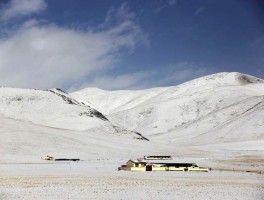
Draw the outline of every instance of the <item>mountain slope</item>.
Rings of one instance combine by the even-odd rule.
[[[81,99],[88,102],[102,112],[111,120],[131,130],[137,131],[148,137],[152,140],[196,144],[202,144],[243,141],[252,140],[264,140],[264,81],[249,75],[234,72],[232,73],[220,73],[208,76],[202,77],[174,87],[160,88],[156,88],[138,91],[105,91],[97,89],[86,89],[69,94],[77,99]]]
[[[116,112],[129,109],[134,107],[140,104],[140,103],[144,103],[147,99],[150,99],[167,90],[169,88],[158,88],[143,90],[138,90],[130,91],[126,90],[116,91],[106,91],[96,88],[88,88],[69,94],[80,101],[85,102],[95,108],[106,114],[116,113]]]
[[[86,131],[77,131],[54,128],[33,124],[29,122],[21,121],[0,117],[0,136],[1,140],[0,145],[0,163],[20,162],[24,163],[31,162],[42,162],[46,163],[45,161],[41,161],[41,156],[46,155],[51,155],[57,158],[79,158],[83,160],[96,159],[122,158],[125,159],[136,156],[142,156],[142,154],[148,154],[154,151],[165,152],[164,154],[170,150],[166,146],[142,140],[131,139],[133,133],[119,135],[109,128],[108,130],[103,126],[90,129]]]
[[[4,118],[8,118],[32,123],[43,126],[78,131],[83,131],[99,129],[108,134],[114,133],[117,134],[124,134],[130,137],[134,138],[145,139],[141,135],[127,130],[111,122],[101,113],[95,109],[91,108],[90,106],[78,101],[71,97],[65,92],[59,89],[54,89],[45,91],[28,89],[6,88],[1,87],[0,90],[0,116]]]

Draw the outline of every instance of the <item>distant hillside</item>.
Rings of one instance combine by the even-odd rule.
[[[69,94],[80,101],[87,102],[104,114],[112,121],[130,130],[138,131],[152,140],[172,142],[176,142],[182,144],[204,144],[233,142],[255,140],[264,140],[264,80],[248,75],[235,72],[231,73],[220,73],[199,78],[174,87],[156,88],[144,90],[130,91],[106,91],[94,88],[89,88]]]
[[[2,87],[0,90],[0,117],[8,118],[33,123],[39,125],[56,128],[78,131],[85,131],[93,129],[99,129],[107,134],[113,133],[130,135],[133,138],[137,138],[144,139],[141,135],[127,130],[112,123],[100,112],[86,104],[78,101],[71,97],[65,92],[59,89],[53,89],[45,91],[28,89],[6,88]]]
[[[57,157],[74,157],[88,160],[92,158],[132,158],[155,154],[170,155],[179,157],[183,156],[200,157],[232,157],[236,154],[263,158],[264,128],[264,81],[248,75],[237,73],[220,73],[209,76],[199,78],[177,86],[133,91],[106,91],[94,88],[89,88],[69,94],[59,89],[53,89],[44,91],[40,90],[9,88],[0,87],[0,133],[1,137],[0,150],[1,155],[0,162],[40,162],[40,157],[47,154]],[[244,157],[246,162],[248,157]]]

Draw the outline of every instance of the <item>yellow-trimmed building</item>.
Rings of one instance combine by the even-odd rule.
[[[148,163],[143,161],[136,161],[130,160],[125,164],[127,165],[120,165],[122,166],[118,168],[118,170],[133,171],[146,171],[146,167]]]
[[[129,160],[126,164],[127,165],[121,165],[121,167],[118,167],[118,170],[133,171],[198,171],[207,172],[211,169],[208,168],[200,167],[195,163],[157,163],[142,161],[138,160],[134,161],[133,160]]]

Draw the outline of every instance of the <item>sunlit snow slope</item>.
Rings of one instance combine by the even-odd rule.
[[[69,94],[74,98],[90,104],[104,114],[112,121],[117,123],[131,130],[137,131],[146,136],[152,140],[172,142],[176,142],[179,144],[193,144],[198,145],[205,144],[260,140],[264,141],[264,80],[240,73],[232,72],[234,73],[220,73],[199,78],[174,87],[156,88],[144,90],[130,91],[106,91],[94,88],[88,88]]]
[[[87,131],[94,132],[91,130],[99,129],[107,135],[112,133],[129,135],[133,138],[141,138],[141,136],[135,133],[126,130],[112,123],[101,113],[87,104],[78,101],[69,96],[67,93],[59,89],[54,89],[45,91],[28,89],[7,88],[1,87],[0,90],[0,117],[29,122],[39,125],[56,128],[78,131]]]
[[[59,89],[54,89],[45,91],[39,90],[10,88],[0,87],[0,162],[10,162],[39,161],[44,154],[50,154],[56,157],[78,157],[83,159],[116,157],[121,158],[131,158],[149,154],[168,154],[174,156],[185,155],[207,157],[211,152],[213,157],[223,155],[228,151],[229,156],[234,156],[233,152],[243,152],[255,156],[263,153],[264,139],[264,81],[251,76],[238,73],[220,73],[193,80],[175,87],[156,88],[144,90],[128,91],[106,91],[94,88],[89,88],[69,94]],[[139,140],[145,138],[137,134],[137,131],[151,141]]]
[[[86,131],[77,131],[54,128],[33,124],[30,122],[21,121],[0,117],[0,163],[7,162],[41,162],[41,156],[46,155],[51,155],[57,158],[79,158],[85,160],[101,158],[107,159],[112,158],[119,158],[127,159],[131,157],[158,152],[164,152],[166,155],[169,150],[166,146],[143,140],[133,139],[133,133],[128,134],[120,133],[122,134],[115,133],[112,129],[102,126],[93,128]],[[171,148],[169,152],[173,152]]]

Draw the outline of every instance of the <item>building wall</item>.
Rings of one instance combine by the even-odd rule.
[[[152,171],[166,171],[166,167],[162,167],[154,166],[152,167]],[[167,167],[167,169],[168,169],[168,168]]]
[[[196,167],[194,168],[190,167],[189,166],[188,171],[203,171],[207,172],[210,170],[207,168],[202,168]]]
[[[185,167],[169,167],[169,171],[184,171]]]
[[[146,171],[146,167],[131,167],[130,170],[133,171]]]
[[[126,165],[128,167],[135,167],[135,163],[131,162],[133,161],[128,161]]]

